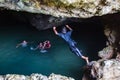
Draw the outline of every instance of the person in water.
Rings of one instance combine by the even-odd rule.
[[[22,41],[21,43],[17,44],[16,48],[20,47],[18,46],[27,47],[28,43],[26,40]]]
[[[51,46],[51,44],[49,40],[47,40],[43,42],[42,50],[43,49],[49,49]]]
[[[40,44],[36,47],[41,50],[49,49],[51,46],[51,44],[49,40],[47,40],[42,43],[38,43]]]
[[[42,51],[43,53],[48,51],[45,49],[49,49],[51,46],[51,44],[49,40],[47,40],[42,43],[40,42],[38,46],[35,48],[31,47],[31,50],[35,50],[39,49],[41,53]]]
[[[58,33],[58,30],[57,32],[55,25],[53,28],[54,33],[65,40],[68,44],[70,48],[70,50],[78,56],[79,56],[83,59],[86,60],[87,64],[89,64],[89,62],[88,57],[83,56],[80,51],[76,46],[76,42],[75,41],[71,39],[71,33],[73,32],[72,28],[67,25],[66,26],[65,28],[64,26],[61,32],[62,33]],[[70,31],[67,31],[67,27],[69,30]]]

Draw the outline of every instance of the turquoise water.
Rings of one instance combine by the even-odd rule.
[[[26,25],[20,24],[22,25],[1,25],[0,30],[0,74],[9,74],[7,73],[16,74],[22,74],[29,75],[32,73],[40,73],[44,75],[50,75],[51,73],[60,74],[73,77],[74,78],[77,80],[81,80],[80,79],[83,74],[83,66],[86,64],[85,61],[75,55],[76,54],[71,53],[69,49],[67,44],[60,38],[53,33],[52,29],[41,31],[39,31],[33,27]],[[97,51],[101,49],[102,49],[103,40],[100,38],[104,35],[103,34],[101,35],[102,31],[101,33],[95,33],[96,31],[96,29],[90,29],[86,31],[86,30],[84,27],[83,30],[79,28],[77,30],[75,27],[76,32],[73,32],[72,36],[79,45],[78,45],[84,54],[85,55],[89,56],[91,61],[92,60],[99,58],[94,56],[98,55],[97,54]],[[52,46],[48,51],[47,53],[40,53],[40,51],[39,50],[35,51],[31,51],[29,46],[36,46],[39,42],[45,41],[46,40],[50,40],[52,45]],[[25,48],[19,47],[20,48],[15,48],[15,46],[23,40],[26,40],[32,42],[32,41],[34,42],[27,47]],[[98,36],[95,35],[98,34]]]

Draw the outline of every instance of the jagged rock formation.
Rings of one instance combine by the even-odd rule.
[[[119,20],[120,18],[119,14],[113,14],[115,15],[106,16],[105,21],[106,21],[105,24],[105,28],[104,32],[108,40],[106,43],[106,46],[110,46],[114,48],[112,48],[114,54],[113,57],[115,57],[120,58],[119,53],[120,55],[120,24]]]
[[[60,75],[54,74],[53,73],[48,77],[41,74],[32,74],[29,76],[21,75],[13,74],[9,74],[2,76],[0,76],[0,80],[76,80],[74,79],[73,78]]]
[[[102,50],[98,52],[98,56],[102,58],[103,59],[101,59],[97,61],[93,61],[89,64],[91,65],[88,65],[86,70],[85,70],[87,74],[84,75],[83,80],[120,80],[120,68],[119,70],[120,66],[120,24],[119,20],[120,18],[119,14],[113,14],[115,15],[111,15],[103,16],[103,22],[105,26],[104,30],[105,36],[106,36],[108,40],[106,42],[106,47]],[[89,79],[87,78],[88,76],[89,78]]]
[[[113,57],[114,51],[112,46],[107,46],[109,47],[106,47],[101,51],[98,52],[98,56],[102,58],[103,59],[109,59]]]
[[[105,59],[101,59],[97,61],[92,61],[92,63],[91,61],[92,65],[87,66],[85,73],[82,79],[83,80],[120,80],[120,60],[112,59],[109,60]]]
[[[118,60],[112,59],[110,60],[100,60],[96,62],[94,62],[94,63],[91,70],[91,75],[95,78],[97,79],[95,80],[120,80],[120,61]]]
[[[68,22],[66,21],[69,19],[59,17],[59,18],[54,17],[52,16],[39,14],[37,15],[32,15],[28,18],[31,18],[29,19],[30,23],[34,26],[39,30],[47,29],[52,27],[55,26],[59,26]]]
[[[120,10],[120,1],[118,0],[0,0],[0,7],[4,7],[5,8],[14,10],[19,11],[26,11],[32,13],[40,13],[50,15],[57,17],[71,17],[86,18],[94,16],[99,16],[112,13],[119,12]]]

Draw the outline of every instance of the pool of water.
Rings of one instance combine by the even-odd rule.
[[[0,74],[9,74],[7,73],[16,74],[22,74],[29,75],[32,73],[40,73],[44,75],[50,75],[51,73],[60,74],[67,76],[70,76],[76,79],[76,80],[80,80],[82,75],[83,75],[83,66],[86,64],[85,61],[75,55],[76,54],[71,53],[69,49],[67,44],[60,38],[53,33],[52,29],[42,31],[38,31],[38,30],[30,26],[21,24],[23,25],[1,25],[0,28]],[[98,50],[102,49],[103,40],[100,38],[103,37],[103,33],[101,36],[101,33],[95,33],[96,31],[96,29],[90,29],[86,31],[86,30],[84,27],[82,31],[80,28],[76,29],[75,28],[76,32],[73,32],[72,36],[78,44],[78,46],[82,51],[83,54],[90,57],[90,60],[93,60],[99,58],[95,56],[97,55],[97,52]],[[44,41],[46,40],[50,40],[51,42],[52,47],[49,49],[47,53],[42,53],[38,50],[36,51],[32,51],[30,50],[30,46],[35,46],[40,42]],[[17,48],[16,49],[16,45],[22,41],[25,40],[31,42],[32,42],[28,47],[24,48],[21,47]]]

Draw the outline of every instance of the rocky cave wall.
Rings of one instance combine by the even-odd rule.
[[[103,16],[102,17],[102,21],[105,27],[104,28],[104,33],[108,40],[106,42],[106,47],[102,50],[98,52],[98,56],[102,59],[100,59],[97,61],[91,61],[89,66],[85,67],[87,68],[85,71],[86,74],[84,76],[82,80],[119,80],[120,78],[120,68],[119,70],[120,66],[119,68],[120,64],[120,14],[118,13],[116,14],[109,15]]]
[[[4,7],[5,8],[14,10],[19,11],[24,11],[32,13],[40,13],[50,15],[57,17],[73,17],[86,18],[94,16],[99,16],[112,13],[119,12],[120,10],[120,1],[118,0],[0,0],[0,7]]]
[[[23,14],[20,16],[26,17],[27,20],[34,26],[39,29],[45,29],[55,26],[53,25],[59,26],[63,23],[69,22],[69,20],[76,21],[81,21],[81,19],[85,18],[89,18],[95,16],[100,16],[108,14],[116,13],[120,11],[120,1],[118,0],[0,0],[0,8],[1,10],[4,9],[19,11],[23,11],[31,13],[36,13],[34,14],[29,14],[23,15]],[[37,13],[39,14],[36,14]]]

